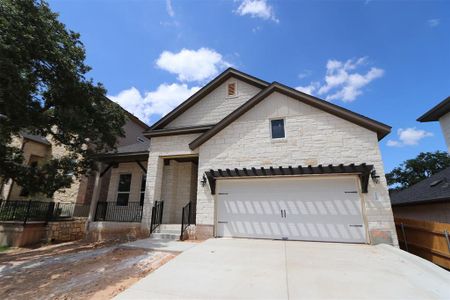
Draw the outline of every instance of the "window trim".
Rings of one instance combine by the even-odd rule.
[[[286,128],[286,118],[282,117],[275,117],[277,118],[273,118],[269,119],[269,123],[270,137],[272,141],[282,141],[287,139]],[[273,134],[272,125],[272,121],[276,121],[278,120],[282,120],[283,122],[283,129],[284,137],[275,137],[274,139]]]
[[[132,172],[120,172],[122,173],[118,173],[118,177],[116,191],[116,195],[115,200],[116,206],[128,206],[128,205],[130,201],[131,190],[132,184],[133,176]],[[129,191],[119,191],[120,183],[120,177],[123,175],[130,175],[130,182]],[[119,194],[128,194],[128,199],[126,204],[119,204],[118,202],[118,198]]]

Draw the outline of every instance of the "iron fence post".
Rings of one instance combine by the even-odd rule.
[[[23,225],[26,225],[29,215],[30,208],[31,206],[31,201],[30,199],[27,206],[27,210],[24,218],[24,222]]]
[[[409,250],[406,236],[404,228],[404,224],[402,223],[401,222],[401,227],[403,238],[405,244],[405,248],[408,253],[409,251]]]

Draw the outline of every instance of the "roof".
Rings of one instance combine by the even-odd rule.
[[[390,197],[391,199],[391,204],[395,206],[428,203],[446,201],[450,201],[450,167],[449,167],[418,183],[408,188],[401,191],[391,193]]]
[[[51,144],[45,137],[38,135],[31,134],[26,132],[21,132],[21,136],[26,139],[36,142],[46,145],[51,146]]]
[[[139,142],[129,145],[123,146],[116,148],[116,150],[101,154],[97,156],[99,160],[103,161],[110,160],[147,160],[149,151],[150,143],[149,139],[143,142]]]
[[[214,79],[170,112],[150,127],[147,131],[153,131],[151,130],[161,129],[172,121],[203,98],[227,80],[232,77],[236,78],[245,82],[251,84],[260,88],[264,88],[270,85],[265,81],[240,71],[233,68],[228,68]]]
[[[428,111],[420,117],[416,121],[422,122],[439,121],[437,120],[450,111],[450,96],[449,96],[441,102]]]
[[[201,135],[188,145],[192,150],[198,147],[208,140],[264,99],[274,92],[278,92],[302,102],[322,110],[375,132],[376,132],[379,140],[380,140],[388,134],[390,133],[391,127],[387,125],[336,105],[329,102],[304,93],[284,85],[274,81],[273,83],[261,91],[219,122],[209,130]]]

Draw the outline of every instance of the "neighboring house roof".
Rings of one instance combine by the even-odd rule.
[[[437,120],[450,111],[450,96],[449,96],[441,102],[427,112],[417,119],[417,121],[422,122],[439,121]]]
[[[207,95],[231,77],[236,78],[245,82],[252,85],[262,88],[269,86],[269,83],[265,81],[240,71],[232,68],[228,68],[193,95],[179,105],[165,116],[158,121],[147,130],[147,132],[154,130],[161,129],[172,121]]]
[[[390,197],[391,199],[391,203],[393,206],[408,205],[424,203],[428,203],[446,201],[450,201],[450,167],[449,167],[434,175],[428,178],[423,180],[416,184],[404,190],[396,192],[391,193]]]
[[[147,160],[149,151],[150,143],[149,139],[142,142],[140,142],[129,145],[118,147],[116,150],[101,154],[98,155],[99,160],[105,161],[116,160],[118,161],[123,160],[131,161],[136,160]]]
[[[274,82],[245,103],[232,112],[210,129],[201,135],[188,145],[192,150],[198,147],[208,140],[264,99],[274,92],[278,92],[288,96],[309,105],[322,110],[363,127],[368,129],[377,133],[378,139],[379,141],[385,136],[390,133],[391,127],[387,125],[333,104],[327,101],[317,98],[276,82]]]
[[[26,132],[22,132],[21,135],[23,138],[39,143],[46,145],[51,146],[51,144],[45,137],[38,135],[31,134]]]

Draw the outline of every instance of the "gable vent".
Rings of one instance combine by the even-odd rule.
[[[228,84],[227,93],[228,96],[235,96],[236,94],[236,83],[234,82]]]

